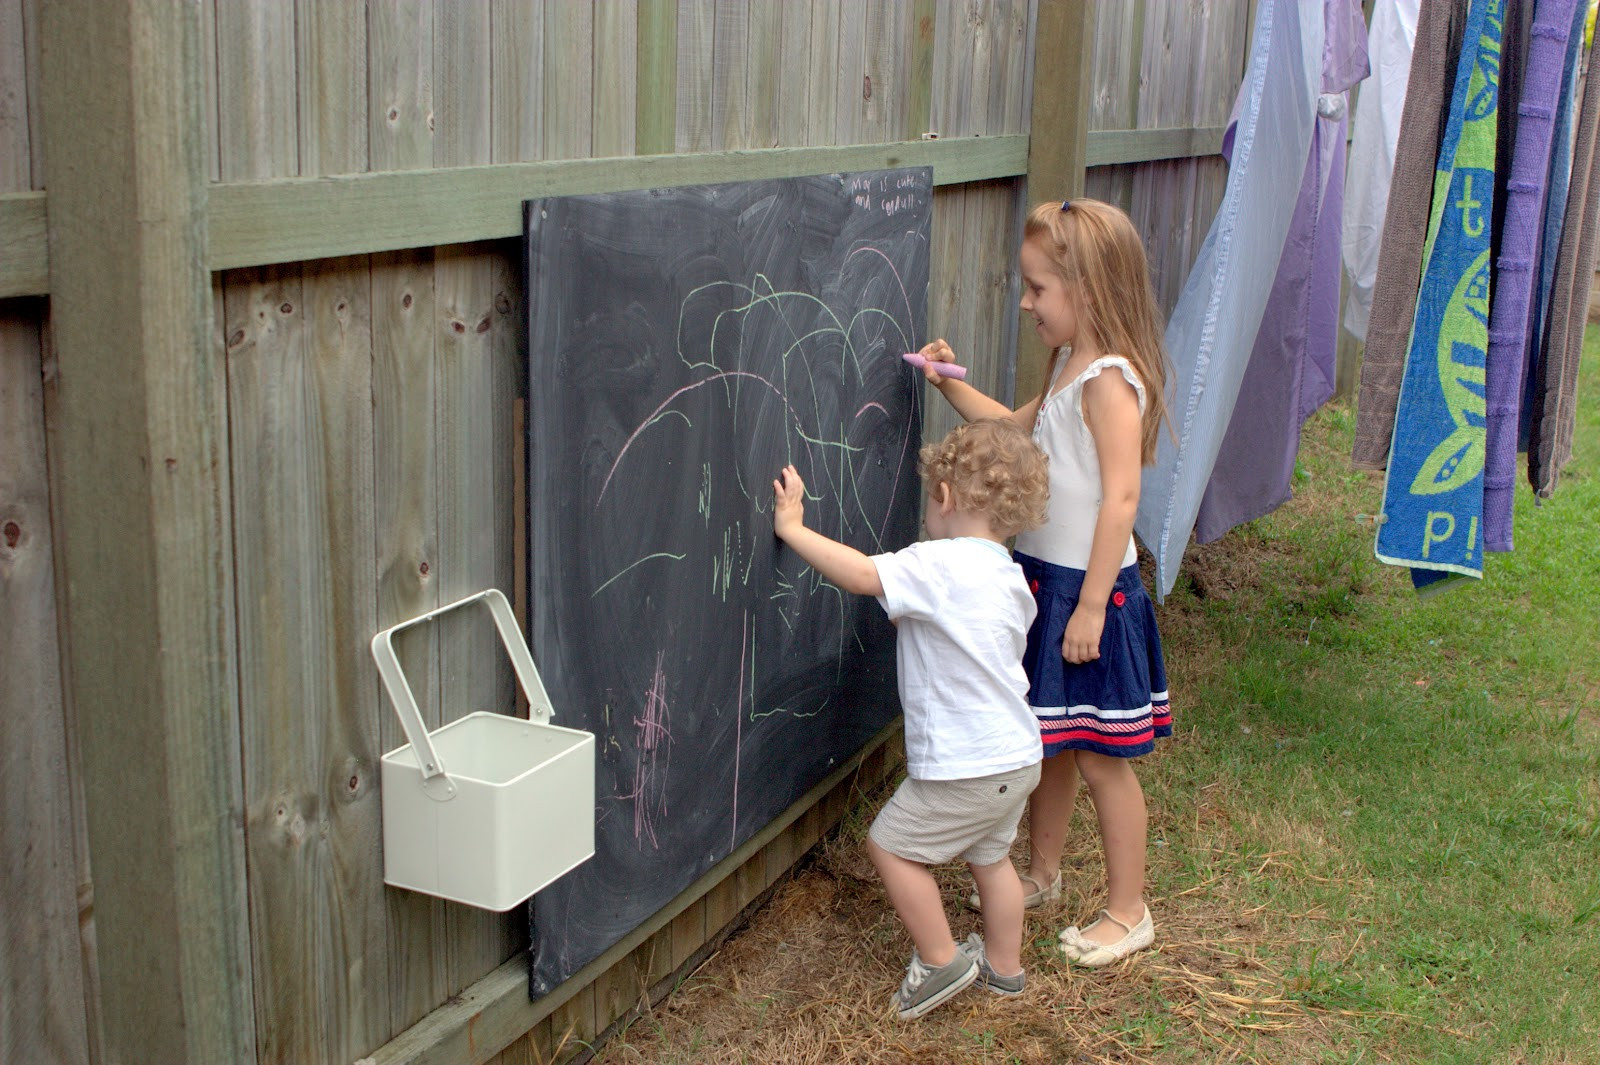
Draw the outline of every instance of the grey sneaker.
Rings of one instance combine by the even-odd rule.
[[[931,968],[925,964],[914,949],[903,983],[892,1001],[900,1021],[920,1018],[973,983],[979,975],[979,966],[969,953],[958,947],[954,958],[944,966]]]
[[[1025,983],[1025,971],[1011,976],[1001,976],[994,971],[987,960],[984,942],[980,935],[975,932],[970,934],[965,942],[959,945],[958,949],[976,962],[978,969],[977,984],[992,993],[1006,997],[1014,997],[1023,994]]]

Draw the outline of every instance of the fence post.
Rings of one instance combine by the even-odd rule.
[[[1035,27],[1028,169],[1024,202],[1080,195],[1085,187],[1095,5],[1076,0],[1039,0]],[[1018,404],[1038,393],[1043,384],[1045,349],[1027,322],[1018,331],[1015,398]]]
[[[64,686],[76,709],[92,872],[103,1061],[192,1063],[256,1061],[244,874],[223,371],[214,346],[210,278],[205,265],[207,177],[200,5],[159,0],[52,0],[41,6],[41,120],[48,202],[51,326],[59,368],[56,436],[60,565],[66,591],[63,624]]]

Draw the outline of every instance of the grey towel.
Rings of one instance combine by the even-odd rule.
[[[1565,221],[1558,251],[1542,358],[1543,378],[1534,391],[1527,463],[1529,482],[1539,497],[1548,498],[1553,492],[1557,476],[1571,456],[1577,381],[1600,226],[1600,70],[1595,66],[1600,50],[1591,44],[1584,95],[1578,114]]]
[[[1415,311],[1439,145],[1445,128],[1468,5],[1447,0],[1422,0],[1376,273],[1369,327],[1361,370],[1352,461],[1357,468],[1381,469],[1386,466],[1395,423],[1395,413]]]

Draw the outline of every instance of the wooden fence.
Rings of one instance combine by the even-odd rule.
[[[895,769],[890,734],[556,995],[526,1001],[524,922],[383,887],[376,774],[378,756],[403,742],[365,649],[372,632],[486,585],[521,591],[523,348],[519,202],[529,196],[920,163],[934,166],[936,191],[929,329],[963,352],[980,386],[1003,396],[1036,384],[1037,365],[1017,363],[1015,240],[1025,197],[1087,192],[1125,205],[1146,233],[1161,295],[1169,308],[1223,190],[1219,141],[1246,56],[1248,0],[1141,0],[1089,6],[1063,0],[373,0],[99,4],[92,0],[0,0],[0,779],[6,810],[0,833],[0,1047],[7,1061],[212,1060],[287,1062],[541,1060],[565,1031],[587,1040],[706,950],[836,822],[857,791]],[[506,705],[512,687],[490,632],[463,620],[400,648],[431,727],[451,711]],[[943,433],[952,416],[933,407],[925,432]]]

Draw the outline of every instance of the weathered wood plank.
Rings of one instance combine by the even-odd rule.
[[[835,72],[832,86],[828,86],[826,78],[820,83],[824,94],[831,90],[834,100],[834,117],[833,134],[829,141],[835,144],[855,144],[870,140],[865,122],[863,93],[867,72],[867,22],[868,4],[862,0],[846,0],[838,9],[837,61],[833,67],[823,69]],[[818,85],[813,83],[814,95],[824,95],[816,93]]]
[[[377,697],[364,663],[367,634],[376,628],[376,590],[370,561],[373,539],[369,278],[365,261],[325,262],[301,268],[248,271],[228,279],[225,298],[236,517],[236,551],[252,934],[261,1060],[289,1062],[354,1058],[388,1036],[389,1018],[381,982],[363,976],[384,973],[386,952],[377,781]]]
[[[431,68],[433,49],[432,0],[388,0],[368,7],[368,139],[371,171],[393,171],[432,167],[433,107]],[[323,256],[307,254],[291,257],[306,260]],[[353,252],[380,249],[349,249]]]
[[[747,94],[749,27],[749,0],[714,0],[712,11],[712,37],[710,115],[710,147],[715,150],[750,147]]]
[[[441,604],[492,587],[508,590],[512,583],[509,461],[497,461],[502,453],[509,459],[512,395],[498,393],[494,356],[505,352],[493,344],[496,248],[458,245],[437,250],[434,258],[435,468],[438,539],[436,585]],[[434,9],[434,164],[443,167],[487,164],[491,158],[490,8],[485,4],[438,3]],[[480,614],[458,613],[439,619],[438,634],[441,721],[449,721],[476,710],[511,711],[513,683],[508,663],[491,624]],[[433,1005],[492,970],[523,945],[525,921],[520,913],[500,914],[454,904],[444,904],[446,939],[433,948],[445,952],[447,979]]]
[[[911,44],[910,67],[907,80],[907,123],[904,135],[906,139],[915,139],[932,130],[931,126],[934,67],[934,51],[937,34],[938,0],[914,0],[912,7],[913,33]]]
[[[362,556],[331,557],[329,530],[351,491],[371,484],[342,482],[352,462],[370,462],[370,437],[332,455],[323,442],[341,443],[347,410],[337,391],[325,395],[308,352],[302,268],[297,264],[230,274],[222,279],[234,515],[241,730],[258,1055],[263,1062],[314,1060],[358,1052],[387,1034],[383,1006],[369,1007],[363,986],[350,987],[348,949],[381,949],[383,912],[378,894],[337,881],[329,839],[335,817],[325,727],[335,712],[338,676],[353,664],[338,659],[336,621],[354,621],[350,608],[335,619],[330,574],[344,572]],[[265,1],[221,6],[217,10],[220,172],[230,179],[295,174],[301,147],[327,148],[336,167],[348,150],[348,128],[338,100],[319,99],[311,87],[325,74],[347,83],[350,55],[336,53],[333,39],[307,71],[307,131],[301,135],[296,106],[296,35],[293,9]]]
[[[231,182],[210,189],[208,266],[223,269],[514,237],[522,233],[521,204],[525,198],[907,166],[932,166],[935,185],[952,185],[1025,173],[1029,138],[1021,136],[755,150],[618,159],[579,159],[436,169],[402,152],[431,149],[431,139],[399,131],[385,113],[370,122],[373,172],[300,179]],[[0,195],[0,297],[48,293],[45,192]],[[399,94],[375,86],[374,100]]]
[[[809,143],[810,122],[808,88],[813,75],[810,65],[812,18],[811,6],[804,4],[774,5],[782,14],[780,53],[778,57],[777,106],[775,146],[801,146]]]
[[[439,543],[436,470],[436,378],[433,349],[435,316],[432,253],[404,253],[374,256],[371,267],[373,355],[375,562],[379,628],[396,624],[440,605],[438,591]],[[449,983],[445,950],[445,904],[413,892],[386,890],[389,1032],[401,1031],[437,1005]],[[428,728],[441,724],[438,634],[435,626],[421,626],[403,633],[395,646]],[[391,750],[406,742],[387,698],[380,703],[380,752]]]
[[[919,339],[925,343],[941,336],[948,341],[960,360],[965,360],[970,347],[972,316],[963,300],[963,273],[966,264],[965,233],[966,190],[961,187],[935,190],[931,238],[927,336]],[[962,420],[949,404],[926,388],[922,432],[925,441],[938,441]]]
[[[841,68],[840,35],[844,17],[844,0],[814,0],[810,5],[811,15],[808,79],[805,86],[805,97],[810,114],[805,143],[809,145],[835,145],[840,143],[837,138],[837,97],[835,81]]]
[[[371,262],[375,549],[378,628],[393,625],[438,606],[439,539],[436,470],[436,370],[434,360],[435,291],[431,251],[417,254],[375,256]],[[369,140],[372,168],[378,172],[434,168],[434,4],[428,0],[397,0],[369,6]],[[446,904],[415,893],[385,889],[387,971],[384,975],[389,1033],[401,1031],[434,1008],[449,992]],[[432,625],[406,632],[396,648],[426,724],[432,729],[441,723],[438,632]],[[379,751],[389,751],[405,742],[387,699],[380,701]]]
[[[18,296],[47,294],[49,290],[49,277],[46,193],[41,192],[0,193],[0,299]]]
[[[71,782],[61,680],[41,375],[40,301],[0,302],[0,635],[0,796],[6,816],[0,823],[0,893],[8,913],[0,928],[0,1044],[14,1060],[86,1065],[89,1060],[77,909],[77,873],[73,835]],[[0,178],[25,185],[31,179],[26,165]],[[15,128],[0,127],[0,137],[15,134]]]
[[[491,34],[491,159],[496,163],[538,160],[544,156],[544,116],[543,83],[545,7],[543,0],[492,0],[490,10]]]
[[[1022,48],[1026,41],[1028,9],[1028,0],[995,0],[990,9],[986,27],[989,44],[989,91],[983,129],[990,134],[1026,131],[1026,119],[1021,114],[1022,79],[1020,75],[1026,60]]]
[[[52,517],[66,530],[59,567],[66,583],[63,674],[77,712],[89,843],[94,857],[101,1022],[106,1061],[255,1062],[238,763],[239,750],[226,475],[229,465],[217,365],[208,358],[212,296],[202,254],[206,187],[200,7],[147,1],[108,6],[88,0],[54,0],[40,7],[42,127],[74,133],[42,138],[51,190],[51,322],[61,381],[55,406],[59,499],[52,499]]]
[[[1214,156],[1220,154],[1225,126],[1192,127],[1183,126],[1170,128],[1098,130],[1089,132],[1087,138],[1086,165],[1098,166]]]
[[[676,150],[681,153],[710,151],[713,143],[712,116],[714,28],[715,0],[678,0],[676,23],[676,71],[677,75],[675,137]]]
[[[755,3],[749,6],[746,90],[748,125],[745,143],[753,148],[770,148],[782,143],[780,128],[786,101],[784,38],[785,21],[793,14],[804,13],[803,5]]]
[[[591,4],[559,1],[546,5],[543,100],[545,141],[544,157],[548,159],[577,159],[593,155],[594,79],[594,9]]]
[[[522,233],[521,202],[532,197],[907,166],[932,165],[936,185],[1018,175],[1026,166],[1027,137],[998,137],[837,147],[795,148],[597,160],[584,159],[384,173],[266,182],[229,183],[212,188],[210,266],[223,268],[513,237]]]
[[[678,0],[638,0],[637,14],[635,92],[636,123],[635,150],[637,154],[661,154],[674,151],[676,143],[678,84]]]
[[[637,0],[611,0],[595,6],[593,28],[593,112],[590,120],[593,127],[592,154],[604,157],[633,155],[636,146],[638,93],[635,82],[638,72],[638,19]]]
[[[32,189],[32,150],[30,142],[28,73],[24,31],[23,0],[0,0],[0,192]]]
[[[368,165],[367,68],[367,14],[363,5],[339,4],[310,4],[299,7],[295,17],[299,118],[298,139],[300,176],[362,172]]]
[[[292,176],[300,174],[294,6],[267,0],[231,0],[216,6],[220,178],[224,181]]]

